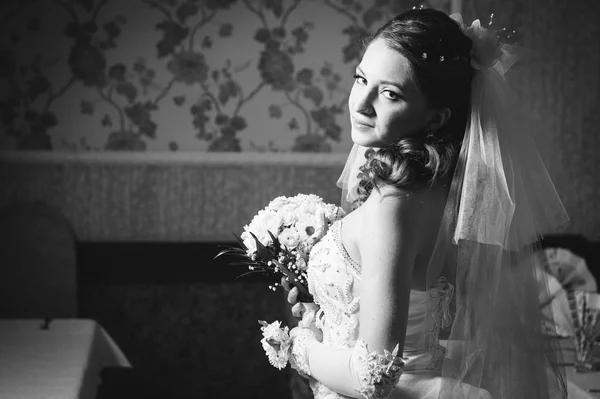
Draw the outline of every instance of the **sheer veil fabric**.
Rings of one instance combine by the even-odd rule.
[[[477,71],[472,81],[471,112],[449,193],[435,249],[427,271],[429,287],[442,275],[455,279],[454,316],[443,367],[439,398],[480,398],[480,387],[488,390],[494,399],[530,399],[567,398],[566,382],[558,340],[545,334],[544,317],[551,318],[551,306],[542,306],[540,298],[547,298],[548,287],[540,287],[536,274],[540,270],[535,252],[539,249],[539,239],[557,226],[568,221],[568,217],[535,145],[527,119],[521,112],[518,99],[510,90],[505,74],[517,59],[516,48],[505,44],[494,58],[486,62],[475,55],[472,64]],[[357,196],[359,167],[364,164],[366,148],[354,145],[338,183],[342,191],[342,205],[347,211]],[[467,29],[459,15],[453,15],[473,40],[477,51],[477,35],[482,31],[477,20]]]

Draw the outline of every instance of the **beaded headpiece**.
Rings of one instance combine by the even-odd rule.
[[[420,55],[422,60],[430,62],[470,62],[475,69],[479,69],[486,68],[494,64],[502,55],[502,45],[509,41],[514,31],[506,36],[506,28],[498,30],[494,30],[482,27],[479,19],[473,21],[469,27],[465,25],[460,14],[452,14],[450,17],[459,24],[464,34],[472,40],[473,44],[470,54],[460,54],[456,52],[424,52]],[[489,26],[492,25],[494,14],[490,14],[490,19]],[[413,9],[420,9],[425,8],[422,6],[418,7],[414,6]],[[501,39],[501,34],[504,34],[504,39]]]

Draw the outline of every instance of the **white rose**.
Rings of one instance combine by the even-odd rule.
[[[306,200],[315,203],[322,203],[323,201],[321,197],[314,194],[310,194],[306,196]]]
[[[240,237],[243,241],[243,242],[247,249],[247,253],[251,254],[256,252],[257,249],[255,240],[250,234],[248,231],[244,231],[241,235]]]
[[[295,201],[299,203],[307,199],[309,197],[305,194],[297,194],[294,198]]]
[[[301,271],[305,271],[307,270],[307,266],[306,261],[302,258],[298,258],[296,261],[296,265],[299,270]]]
[[[286,247],[291,250],[296,248],[299,244],[300,238],[296,229],[292,228],[287,228],[282,231],[278,238],[280,243]]]
[[[290,199],[284,196],[281,196],[274,199],[269,203],[268,208],[273,209],[271,210],[277,211],[282,207],[290,203]]]
[[[308,202],[304,202],[298,207],[297,212],[298,213],[296,214],[301,213],[315,214],[317,207],[315,203],[314,202],[310,202],[306,201]]]
[[[307,212],[306,211],[302,205],[301,205],[294,209],[293,212],[294,214],[297,222],[305,219],[311,216],[313,216],[311,213]]]
[[[281,212],[291,213],[293,212],[298,208],[299,204],[294,203],[290,203],[285,205],[278,211]]]
[[[253,218],[250,224],[250,230],[254,231],[258,229],[260,229],[264,227],[267,219],[267,212],[264,210],[260,210]]]
[[[268,235],[267,226],[263,223],[267,221],[265,220],[262,224],[254,223],[254,220],[251,226],[246,230],[253,233],[262,244],[266,246],[272,243],[272,240],[269,234]]]
[[[294,224],[298,219],[298,215],[296,211],[299,205],[297,204],[289,203],[291,204],[286,205],[279,210],[278,212],[282,217],[284,219],[284,223],[286,226],[290,226]]]
[[[286,207],[279,209],[278,213],[281,218],[282,218],[283,224],[285,226],[292,226],[297,220],[297,216],[293,211]]]
[[[257,231],[255,234],[260,242],[265,246],[271,245],[272,241],[271,237],[268,233],[266,229],[265,230]]]
[[[265,244],[271,242],[271,240],[267,231],[268,230],[272,232],[276,237],[279,232],[280,227],[282,226],[282,222],[281,217],[278,216],[277,212],[271,211],[261,210],[253,219],[250,225],[249,230],[253,232],[259,239],[259,240]]]
[[[326,217],[329,221],[333,221],[339,219],[339,218],[344,216],[345,213],[342,208],[332,204],[327,204],[325,211],[325,215]]]
[[[279,231],[283,224],[283,220],[282,218],[278,213],[274,212],[269,212],[268,217],[265,221],[265,228],[270,231],[273,235],[277,236],[279,233]]]

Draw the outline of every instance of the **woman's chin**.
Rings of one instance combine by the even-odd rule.
[[[372,139],[369,135],[364,132],[357,130],[359,129],[352,128],[351,131],[351,138],[354,143],[361,146],[366,147],[371,147],[372,145]]]
[[[380,147],[380,146],[376,139],[373,135],[354,128],[352,128],[351,133],[351,138],[354,144],[359,145],[363,147]]]

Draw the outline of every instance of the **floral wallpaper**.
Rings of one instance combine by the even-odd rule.
[[[130,0],[14,0],[2,2],[0,19],[0,149],[79,151],[255,151],[346,152],[351,145],[346,105],[354,69],[360,57],[360,39],[395,14],[415,6],[431,6],[449,11],[450,0]]]

